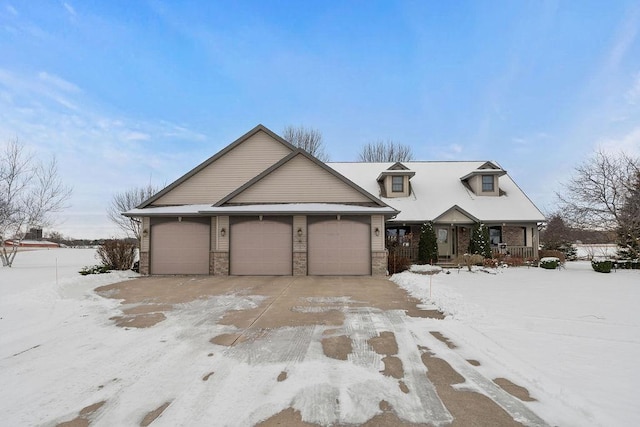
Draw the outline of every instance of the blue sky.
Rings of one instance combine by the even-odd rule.
[[[213,2],[125,1],[0,1],[0,145],[16,137],[41,155],[56,154],[63,179],[74,188],[73,199],[55,229],[71,237],[108,237],[117,234],[104,212],[114,193],[151,182],[156,185],[168,184],[261,122],[278,134],[288,125],[304,125],[321,130],[332,161],[355,161],[363,144],[384,138],[412,146],[416,160],[497,160],[545,213],[554,210],[555,193],[574,168],[598,148],[640,155],[640,4],[636,1],[476,1],[472,2],[310,1]]]

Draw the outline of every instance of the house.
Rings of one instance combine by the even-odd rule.
[[[387,268],[387,245],[394,241],[410,255],[417,245],[416,232],[424,221],[433,220],[437,226],[440,252],[443,257],[451,257],[464,251],[470,228],[474,223],[483,222],[490,227],[493,242],[514,253],[535,256],[538,236],[537,224],[545,218],[500,167],[494,162],[325,163],[296,148],[262,125],[259,125],[125,215],[142,219],[142,236],[140,255],[140,271],[145,274],[281,275],[385,275]]]
[[[306,152],[296,148],[263,126],[259,125],[125,215],[142,219],[142,238],[140,252],[140,273],[152,274],[285,275],[385,275],[387,267],[387,252],[385,248],[385,223],[399,212]]]
[[[524,259],[538,259],[539,227],[546,218],[496,161],[426,161],[422,162],[383,163],[328,163],[332,168],[341,173],[368,192],[379,195],[380,199],[401,212],[386,222],[386,247],[393,248],[400,255],[413,260],[417,260],[417,248],[421,225],[427,221],[433,221],[438,241],[438,253],[441,261],[453,260],[467,251],[473,226],[479,223],[488,228],[493,252],[506,254]]]

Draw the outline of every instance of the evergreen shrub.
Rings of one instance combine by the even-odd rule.
[[[418,262],[421,264],[435,264],[438,260],[438,254],[437,237],[433,227],[433,223],[429,221],[422,225],[418,247]]]
[[[606,273],[610,273],[612,268],[613,263],[609,260],[603,260],[599,261],[593,260],[591,263],[593,269],[597,272]]]
[[[473,228],[469,245],[468,252],[471,254],[477,254],[481,255],[485,258],[492,258],[492,252],[489,237],[489,230],[484,224],[476,223]]]
[[[79,272],[79,274],[84,275],[82,276],[93,274],[102,274],[109,273],[109,269],[108,266],[102,265],[95,265],[93,266],[86,266],[82,268]]]
[[[540,261],[539,266],[546,269],[556,269],[558,266],[560,261],[558,257],[545,257],[540,259]]]

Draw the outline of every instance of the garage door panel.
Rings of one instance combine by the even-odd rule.
[[[261,220],[236,220],[231,224],[230,247],[230,262],[231,274],[236,275],[292,275],[292,219],[269,219],[265,218]]]
[[[310,275],[371,275],[370,225],[364,221],[352,219],[314,219],[309,222],[308,267]]]
[[[210,229],[208,224],[203,221],[196,221],[184,220],[159,223],[151,225],[151,274],[209,274],[209,249]]]

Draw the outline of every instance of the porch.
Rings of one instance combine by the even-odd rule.
[[[515,258],[521,258],[524,260],[533,259],[537,258],[533,247],[521,246],[511,246],[507,245],[503,247],[492,247],[492,253],[494,258],[498,258],[508,256]],[[418,249],[417,244],[414,246],[396,246],[388,247],[389,253],[401,258],[407,258],[412,261],[417,261],[418,257]],[[447,263],[456,258],[458,255],[439,255],[439,262]]]
[[[516,226],[501,226],[489,226],[493,258],[518,258],[524,261],[537,259],[537,231],[536,227]],[[438,241],[438,264],[450,264],[460,255],[466,253],[469,244],[472,225],[455,225],[433,224]],[[389,223],[386,230],[386,246],[389,251],[389,256],[394,256],[400,258],[406,258],[414,262],[418,260],[418,245],[421,225],[413,224],[394,225]],[[508,244],[503,242],[504,237],[517,244]]]

